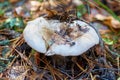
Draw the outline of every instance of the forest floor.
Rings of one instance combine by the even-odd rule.
[[[42,0],[0,0],[0,80],[77,80],[120,80],[120,2],[116,0],[112,1],[112,0],[72,0],[68,0],[64,1],[64,0],[59,1],[55,0],[50,0],[46,1]],[[56,19],[59,20],[67,20],[64,18],[76,17],[90,23],[97,29],[101,36],[102,40],[99,45],[96,46],[90,49],[83,54],[75,57],[50,56],[46,56],[34,50],[27,45],[23,37],[23,31],[27,24],[27,22],[37,18],[41,16],[45,16],[50,19],[52,19],[57,15]]]

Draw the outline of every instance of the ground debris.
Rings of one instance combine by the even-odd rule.
[[[120,9],[119,4],[120,2],[116,0],[115,1],[109,0],[65,0],[67,1],[61,0],[33,0],[0,0],[0,79],[5,80],[119,80],[120,78],[120,32],[119,34],[120,28],[120,23],[118,19],[120,15]],[[84,19],[89,22],[92,22],[95,27],[100,33],[104,42],[103,49],[100,45],[96,45],[92,48],[91,48],[83,54],[79,56],[75,56],[71,57],[72,56],[65,57],[58,55],[50,56],[46,56],[30,48],[25,41],[22,34],[23,30],[24,29],[27,22],[39,17],[41,16],[46,18],[49,20],[49,24],[51,19],[55,19],[61,22],[65,22],[70,23],[75,20]],[[68,43],[71,47],[77,44],[73,42],[71,43],[68,42],[82,35],[80,34],[85,33],[90,30],[88,29],[84,26],[84,28],[79,27],[81,26],[77,26],[74,28],[67,28],[65,27],[69,25],[64,24],[63,26],[62,24],[60,31],[55,31],[55,35],[51,34],[48,35],[52,35],[53,42],[48,42],[50,46],[54,41],[58,44],[63,44]],[[113,15],[115,14],[110,15],[107,11],[107,10],[102,9],[100,5],[93,1],[100,1],[104,3],[106,7],[108,7],[119,16]],[[78,29],[84,32],[78,33]],[[91,13],[88,12],[90,11]]]

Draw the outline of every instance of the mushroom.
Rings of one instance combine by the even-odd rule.
[[[80,55],[85,52],[89,49],[95,45],[99,43],[99,37],[95,30],[88,24],[83,21],[79,20],[74,20],[70,23],[65,22],[61,22],[58,20],[49,20],[43,17],[40,17],[32,21],[28,22],[28,23],[26,27],[23,32],[23,34],[24,38],[28,45],[37,51],[41,53],[43,53],[48,56],[54,55],[69,56],[75,56]]]

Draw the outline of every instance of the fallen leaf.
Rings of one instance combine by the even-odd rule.
[[[113,16],[104,16],[100,14],[97,14],[95,17],[96,19],[101,21],[106,25],[110,27],[110,29],[114,30],[114,29],[120,29],[120,22],[112,17]],[[111,28],[115,28],[113,29]]]
[[[15,3],[21,0],[9,0],[10,3]]]
[[[37,11],[41,4],[39,1],[29,1],[26,5],[28,8],[29,9],[32,11]]]
[[[103,38],[103,41],[108,45],[113,45],[114,44],[113,40],[112,40],[108,38]]]
[[[4,73],[0,73],[0,78],[2,78],[3,74]]]
[[[97,45],[96,44],[95,51],[96,49],[96,54],[99,55],[104,55],[103,50],[102,52],[101,46]]]
[[[40,63],[40,54],[37,52],[35,52],[34,57],[36,65],[39,65]]]

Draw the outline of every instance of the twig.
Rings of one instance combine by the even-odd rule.
[[[20,56],[20,57],[26,61],[28,65],[32,67],[33,70],[37,72],[38,70],[37,66],[36,66],[24,55],[20,52],[18,50],[14,49]]]
[[[18,57],[20,55],[17,55],[7,67],[6,69],[9,69],[13,64]]]

